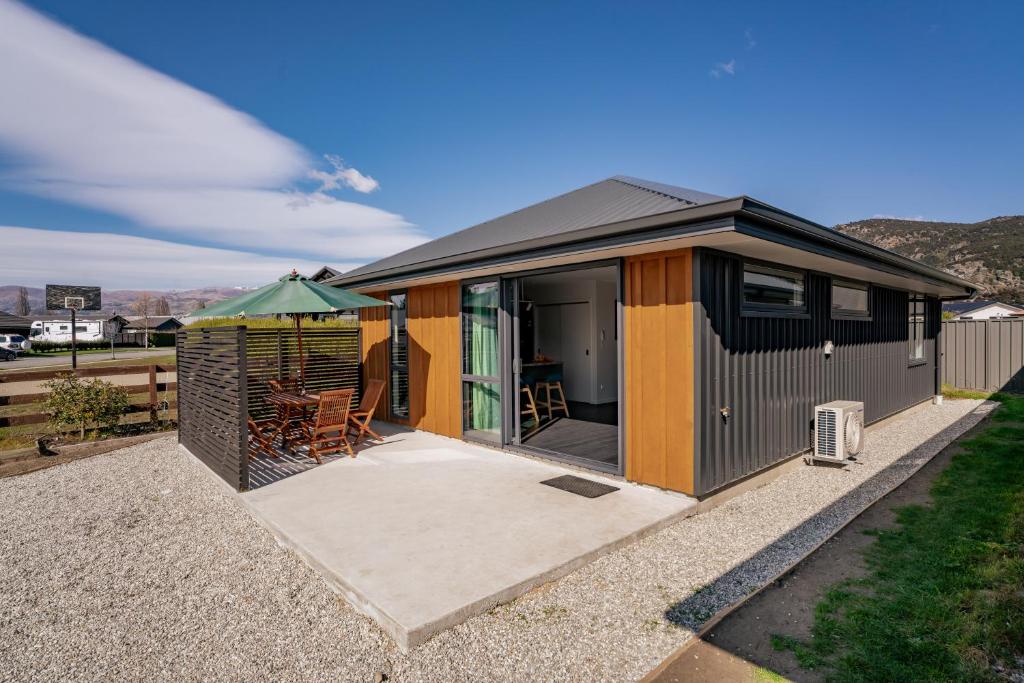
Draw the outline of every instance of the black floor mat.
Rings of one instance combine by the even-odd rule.
[[[539,482],[543,484],[588,498],[595,498],[618,490],[618,488],[613,486],[571,475],[565,475]]]

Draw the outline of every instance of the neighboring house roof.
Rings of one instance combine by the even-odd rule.
[[[106,316],[108,315],[96,315],[76,314],[76,321],[82,322],[86,321],[97,322],[95,321],[106,322],[118,322],[123,325],[129,321],[123,316],[119,315]],[[33,316],[30,320],[37,321],[49,321],[70,322],[70,314],[55,314],[47,313]]]
[[[309,279],[315,282],[322,282],[341,274],[341,271],[325,265],[322,267],[313,275]]]
[[[172,327],[177,328],[184,325],[178,319],[172,316],[149,316],[148,320],[142,316],[132,316],[128,318],[127,329],[158,329],[164,327]]]
[[[943,311],[947,311],[959,316],[977,312],[992,306],[1002,306],[1013,311],[1017,314],[1024,314],[1024,308],[995,300],[976,300],[972,301],[943,302]]]
[[[0,332],[8,332],[6,331],[17,332],[26,331],[30,329],[32,320],[24,317],[18,316],[0,310]]]
[[[683,237],[708,232],[736,232],[748,238],[764,240],[887,273],[932,284],[949,296],[967,296],[977,290],[970,282],[806,220],[746,196],[730,198],[626,176],[615,176],[373,262],[329,280],[332,285],[364,288],[485,267],[556,256],[577,251]]]

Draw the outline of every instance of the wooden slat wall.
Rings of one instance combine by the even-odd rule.
[[[176,340],[179,424],[178,437],[180,443],[218,475],[238,490],[248,489],[249,479],[246,417],[247,411],[246,353],[246,330],[243,326],[178,330]]]
[[[461,437],[460,390],[460,289],[458,281],[409,289],[407,303],[409,343],[409,386],[410,424],[419,429],[453,437]]]
[[[390,409],[388,405],[390,394],[389,380],[390,376],[389,365],[389,352],[388,348],[389,338],[390,315],[388,306],[360,309],[360,327],[362,336],[361,357],[364,385],[370,379],[381,379],[387,384],[381,398],[383,403],[379,415],[390,416]],[[367,295],[382,300],[387,300],[387,292],[378,292]]]
[[[694,490],[694,375],[692,250],[688,249],[629,257],[626,261],[625,326],[626,477],[630,480],[691,494]]]

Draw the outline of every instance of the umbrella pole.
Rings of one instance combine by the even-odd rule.
[[[300,386],[303,393],[305,392],[304,361],[301,322],[301,314],[293,314],[295,322],[297,335],[297,346],[299,358],[299,364]]]

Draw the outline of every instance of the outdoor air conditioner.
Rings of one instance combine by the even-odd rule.
[[[834,462],[842,462],[861,452],[863,445],[864,406],[862,402],[850,401],[835,401],[815,407],[815,434],[813,459]]]

